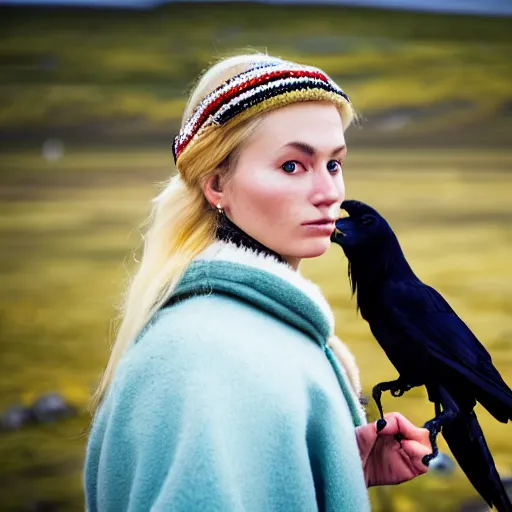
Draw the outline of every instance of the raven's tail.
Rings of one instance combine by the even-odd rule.
[[[475,413],[471,411],[470,413],[461,412],[453,422],[443,427],[442,433],[456,460],[474,487],[490,507],[494,506],[499,512],[512,512],[512,505],[498,473],[490,451],[488,447]]]

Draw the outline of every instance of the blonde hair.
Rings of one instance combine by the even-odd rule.
[[[121,321],[108,363],[92,400],[91,413],[97,409],[111,382],[118,363],[123,355],[152,317],[170,297],[178,282],[194,258],[214,241],[217,223],[217,212],[208,203],[203,192],[203,187],[207,179],[215,173],[229,173],[232,168],[230,160],[261,122],[262,114],[248,119],[235,118],[218,130],[209,131],[195,141],[191,148],[180,157],[176,174],[165,185],[162,191],[154,198],[144,238],[142,258],[137,272],[128,285],[120,315]],[[264,54],[256,53],[235,56],[219,61],[204,73],[190,96],[184,111],[182,127],[202,99],[228,79],[249,69],[257,61],[281,60]],[[352,120],[353,112],[348,112],[346,118]]]

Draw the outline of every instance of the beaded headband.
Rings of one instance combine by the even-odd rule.
[[[341,108],[346,107],[350,100],[343,90],[319,69],[284,61],[259,63],[250,69],[231,78],[207,95],[194,111],[174,140],[173,151],[175,164],[191,143],[207,129],[224,124],[236,116],[247,116],[300,101],[327,100]]]

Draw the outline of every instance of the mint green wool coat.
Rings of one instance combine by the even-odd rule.
[[[355,436],[355,427],[366,422],[345,367],[327,342],[333,335],[333,315],[318,288],[284,263],[225,242],[216,242],[192,263],[173,295],[173,303],[159,311],[120,361],[109,390],[95,418],[88,440],[84,476],[86,507],[89,512],[154,511],[243,512],[365,512],[371,510]]]

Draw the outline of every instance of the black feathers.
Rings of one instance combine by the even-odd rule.
[[[368,321],[371,331],[400,375],[397,381],[378,384],[373,391],[380,409],[380,394],[386,390],[406,390],[416,386],[425,385],[430,400],[435,403],[436,417],[427,423],[433,444],[433,456],[436,452],[435,437],[441,429],[453,454],[475,488],[490,506],[494,504],[500,512],[512,511],[512,507],[501,482],[473,409],[478,401],[499,421],[506,422],[512,418],[512,392],[492,363],[491,356],[467,326],[438,292],[420,281],[407,262],[396,236],[386,220],[373,208],[359,201],[345,201],[341,206],[351,215],[338,220],[331,240],[342,247],[349,261],[349,276],[353,293],[357,293],[357,304],[364,319]]]

